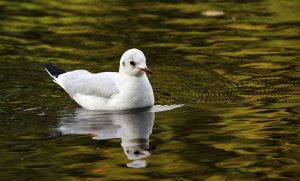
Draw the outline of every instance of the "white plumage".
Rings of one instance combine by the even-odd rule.
[[[49,64],[45,64],[46,70],[54,80],[58,84],[80,105],[85,109],[94,110],[123,110],[150,106],[154,105],[154,97],[152,88],[148,79],[145,73],[152,73],[152,71],[147,68],[145,55],[139,49],[129,49],[121,56],[119,72],[107,72],[94,74],[84,70],[77,70],[69,72],[65,72],[54,66]]]

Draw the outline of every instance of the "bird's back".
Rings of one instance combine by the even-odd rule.
[[[64,88],[67,93],[72,97],[73,97],[77,94],[79,94],[91,96],[95,96],[99,97],[108,98],[112,95],[116,94],[120,91],[119,90],[116,83],[117,79],[118,73],[110,72],[108,72],[93,74],[85,70],[77,70],[69,72],[60,75],[56,80],[60,86]]]

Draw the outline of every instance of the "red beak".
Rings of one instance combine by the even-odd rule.
[[[154,147],[155,148],[151,148],[143,149],[147,151],[151,154],[151,155],[155,153],[156,148]]]
[[[153,71],[150,69],[146,67],[145,68],[141,68],[141,70],[148,74],[153,74]]]

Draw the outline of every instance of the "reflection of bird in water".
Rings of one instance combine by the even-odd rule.
[[[121,145],[123,148],[124,152],[129,160],[136,160],[144,158],[150,155],[152,151],[149,147],[149,137],[152,132],[154,121],[154,112],[150,112],[149,109],[143,109],[131,110],[119,112],[104,112],[88,111],[84,109],[77,109],[73,115],[61,118],[60,126],[56,129],[63,135],[68,134],[91,134],[95,135],[93,139],[101,140],[117,138],[121,138],[122,142]],[[139,161],[130,166],[137,167],[145,167],[147,163]],[[138,166],[135,164],[142,163],[142,165],[138,164]]]
[[[61,118],[60,124],[56,131],[64,135],[69,134],[90,134],[94,135],[93,139],[102,140],[117,138],[121,138],[121,145],[123,148],[124,152],[129,160],[133,160],[133,162],[127,164],[128,167],[146,167],[146,162],[141,159],[151,155],[153,151],[153,149],[149,147],[149,136],[151,135],[155,117],[155,112],[170,110],[182,106],[180,105],[176,105],[172,106],[155,106],[151,108],[142,108],[117,112],[110,112],[90,111],[83,109],[76,109],[75,113],[69,114]]]
[[[139,113],[118,115],[114,121],[113,120],[114,124],[120,126],[119,133],[120,139],[121,137],[122,142],[121,144],[124,150],[124,152],[127,156],[129,160],[133,160],[140,159],[146,157],[150,155],[149,144],[148,140],[150,135],[152,132],[152,130],[154,122],[154,112],[139,112]]]

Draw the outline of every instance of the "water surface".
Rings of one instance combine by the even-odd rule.
[[[280,1],[271,0],[253,1],[144,1],[56,0],[43,1],[1,0],[0,5],[0,87],[1,91],[0,108],[0,180],[295,180],[299,179],[300,145],[299,138],[300,87],[299,82],[300,36],[299,32],[300,18],[298,0]],[[141,49],[145,54],[149,65],[156,74],[149,77],[154,90],[157,105],[185,104],[184,106],[172,110],[157,112],[142,111],[131,113],[91,113],[81,109],[56,85],[52,82],[41,66],[41,62],[50,62],[66,70],[86,69],[92,72],[117,71],[121,54],[126,50],[133,47]],[[146,155],[137,162],[133,162],[127,151],[123,133],[133,133],[130,126],[134,126],[139,139],[135,141]],[[225,12],[223,16],[215,17],[206,17],[202,12],[213,10]]]

